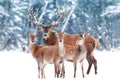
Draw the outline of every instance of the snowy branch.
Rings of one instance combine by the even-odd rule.
[[[101,15],[102,17],[107,15],[108,16],[116,15],[120,13],[120,3],[118,3],[118,4],[113,6],[109,6],[103,11]]]
[[[61,32],[65,32],[64,31],[66,27],[70,17],[75,9],[75,6],[73,6],[73,7],[69,14],[63,27],[61,31]]]

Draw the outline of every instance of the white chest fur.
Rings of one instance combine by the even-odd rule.
[[[85,46],[80,46],[81,50],[80,48],[80,51],[77,61],[80,62],[83,60],[84,60],[84,57],[85,59],[87,55],[87,51]]]
[[[61,57],[64,57],[65,54],[64,45],[63,43],[59,43],[59,53]]]

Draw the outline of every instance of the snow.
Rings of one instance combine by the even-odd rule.
[[[108,6],[102,13],[101,16],[106,16],[106,15],[110,17],[111,16],[116,15],[120,13],[120,3],[115,4],[117,5]]]
[[[66,20],[65,24],[64,24],[62,29],[61,32],[64,32],[65,29],[71,16],[74,10],[75,10],[75,6],[74,5],[68,16]]]
[[[3,16],[3,15],[9,17],[9,13],[8,15],[7,11],[5,11],[4,6],[3,8],[0,4],[0,17],[4,17]],[[2,16],[1,15],[2,13]]]
[[[76,78],[73,78],[73,64],[70,62],[65,61],[65,69],[66,75],[65,80],[97,80],[118,80],[120,79],[119,75],[120,67],[119,63],[120,59],[120,53],[117,49],[117,51],[114,50],[110,51],[99,51],[95,50],[94,53],[97,60],[98,66],[98,73],[96,76],[94,73],[94,68],[92,65],[91,71],[89,75],[86,74],[88,64],[85,58],[84,65],[85,78],[82,78],[81,69],[80,70],[80,65],[78,62],[77,69],[77,73]],[[30,53],[26,53],[18,51],[0,51],[0,80],[41,80],[37,78],[37,64],[35,60]],[[61,79],[54,78],[54,69],[53,64],[48,64],[47,66],[46,64],[45,72],[46,76],[46,80],[63,80],[60,78]]]
[[[16,23],[17,22],[22,21],[20,17],[16,15],[14,16],[15,18]]]

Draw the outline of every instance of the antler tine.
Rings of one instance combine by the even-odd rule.
[[[62,22],[62,19],[64,15],[64,11],[61,11],[61,13],[58,9],[59,18],[56,22],[52,22],[53,27],[57,25]]]
[[[38,15],[38,10],[37,8],[36,15],[37,13],[36,18]]]
[[[34,17],[33,12],[33,8],[30,8],[28,11],[30,16],[33,17]]]
[[[28,18],[30,22],[34,23],[36,25],[41,26],[45,26],[41,23],[37,21],[39,20],[36,19],[38,15],[38,8],[35,15],[33,15],[33,8],[31,8],[28,10],[30,17],[35,21],[33,21],[29,18]]]
[[[31,17],[33,17],[32,12],[32,8],[26,10],[28,10],[28,15],[29,13],[28,17],[28,21],[33,23],[33,20],[32,22]]]
[[[31,8],[28,10],[30,18],[28,18],[30,22],[34,23],[35,25],[35,22],[31,20],[31,16],[36,22],[35,16],[33,14],[32,8]]]
[[[30,17],[31,16],[29,10],[27,9],[29,15],[28,16],[28,22],[31,22]]]
[[[58,8],[58,14],[61,15],[61,14],[64,15],[65,11],[66,11],[64,7],[60,7],[62,8]]]
[[[61,12],[60,15],[60,19],[59,17],[58,22],[61,22],[62,17],[63,19],[64,13],[65,12]]]

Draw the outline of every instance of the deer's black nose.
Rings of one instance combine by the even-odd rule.
[[[59,41],[62,42],[62,40]]]
[[[48,36],[46,35],[48,34],[43,34],[44,37]]]
[[[45,33],[44,36],[47,36]]]

